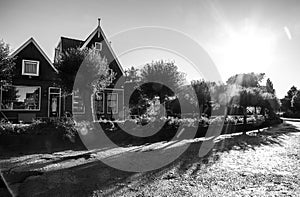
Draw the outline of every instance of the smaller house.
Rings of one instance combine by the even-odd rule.
[[[24,44],[11,54],[11,56],[16,58],[15,74],[13,77],[11,86],[1,86],[1,96],[0,94],[1,103],[0,107],[1,111],[1,115],[13,122],[30,122],[34,119],[39,118],[59,117],[61,114],[61,91],[57,84],[57,69],[55,68],[50,60],[38,44],[32,37],[24,43]]]

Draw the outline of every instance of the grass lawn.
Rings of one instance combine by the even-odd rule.
[[[22,196],[300,196],[300,131],[300,122],[287,122],[276,127],[264,130],[260,133],[254,132],[243,135],[239,134],[223,136],[218,138],[212,150],[205,157],[199,158],[198,154],[202,141],[198,139],[187,142],[191,144],[187,151],[171,164],[157,170],[141,173],[125,172],[107,166],[97,159],[102,156],[113,155],[121,155],[134,149],[142,149],[148,151],[155,151],[155,147],[159,147],[162,143],[111,150],[112,149],[93,151],[67,151],[50,154],[33,154],[1,159],[0,164],[3,174],[14,192]]]

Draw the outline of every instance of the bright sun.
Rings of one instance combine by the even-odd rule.
[[[231,32],[228,39],[227,38],[222,48],[223,54],[223,63],[226,68],[231,72],[264,72],[270,65],[272,61],[274,53],[273,52],[275,42],[275,38],[273,34],[269,31],[264,30],[260,30],[256,28],[253,28],[238,32]]]

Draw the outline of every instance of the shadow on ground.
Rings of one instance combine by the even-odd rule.
[[[218,161],[222,152],[228,152],[232,150],[242,151],[246,151],[250,149],[255,149],[261,146],[281,146],[284,137],[291,135],[291,133],[300,131],[296,126],[284,122],[284,123],[268,129],[264,129],[259,132],[250,132],[246,135],[239,134],[224,135],[219,137],[216,141],[213,148],[208,154],[203,157],[198,156],[199,150],[202,144],[201,141],[191,143],[188,149],[180,157],[170,164],[162,168],[148,172],[142,173],[137,173],[121,171],[110,167],[104,164],[100,161],[92,162],[65,169],[40,174],[26,175],[22,180],[18,182],[20,193],[30,196],[36,193],[38,189],[44,190],[46,196],[58,196],[68,192],[72,196],[88,196],[92,195],[97,196],[109,196],[121,190],[127,190],[134,191],[143,185],[147,185],[157,179],[172,179],[184,176],[196,176],[199,171],[204,169]],[[62,158],[52,161],[52,164],[64,162],[68,160],[89,159],[91,152],[80,154]],[[52,187],[48,185],[52,183]],[[29,179],[30,176],[34,176]]]
[[[154,171],[143,173],[134,174],[128,173],[127,176],[129,177],[124,177],[123,182],[114,185],[114,187],[101,187],[100,191],[106,191],[105,194],[109,196],[112,195],[119,190],[132,190],[135,188],[128,187],[128,183],[132,183],[131,176],[136,178],[139,177],[139,185],[146,185],[157,179],[174,179],[178,177],[189,176],[196,176],[199,171],[206,168],[214,163],[219,160],[220,156],[223,152],[228,152],[232,150],[242,151],[246,151],[250,149],[256,150],[255,149],[261,146],[281,146],[284,137],[289,136],[291,133],[300,131],[298,128],[293,125],[286,123],[282,123],[282,124],[259,131],[251,132],[247,133],[247,136],[240,133],[232,135],[224,135],[219,138],[216,142],[213,149],[209,153],[203,157],[198,157],[199,150],[203,142],[196,142],[192,143],[185,153],[183,154],[176,160],[169,165]]]

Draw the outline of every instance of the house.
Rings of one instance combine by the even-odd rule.
[[[11,54],[11,57],[15,57],[15,74],[12,80],[12,86],[1,86],[1,103],[0,107],[2,116],[14,122],[30,122],[34,119],[40,117],[59,117],[61,113],[60,105],[61,101],[61,92],[59,87],[57,87],[57,70],[38,44],[32,37],[24,43],[24,44]],[[50,102],[54,102],[54,99],[57,104],[56,108],[50,105]]]
[[[71,96],[64,97],[58,84],[58,71],[53,64],[34,39],[31,38],[10,55],[15,58],[16,67],[15,74],[12,81],[12,86],[2,86],[0,98],[1,102],[0,109],[2,118],[4,117],[14,122],[30,122],[34,119],[41,118],[56,118],[65,115],[67,112],[71,114],[85,114],[85,108],[75,90]],[[100,19],[98,19],[98,24],[95,30],[84,40],[72,39],[74,38],[61,37],[55,51],[54,62],[57,61],[61,53],[65,53],[69,48],[78,48],[83,49],[86,47],[90,48],[94,47],[98,50],[102,57],[106,58],[109,64],[109,68],[116,74],[115,78],[108,87],[96,93],[95,98],[97,118],[109,119],[124,118],[123,108],[124,104],[124,91],[122,83],[115,83],[123,79],[124,73],[120,63],[117,58],[100,25]]]
[[[65,53],[68,49],[73,48],[77,48],[84,49],[85,47],[90,48],[94,48],[99,52],[101,56],[106,58],[110,68],[116,75],[114,80],[112,80],[111,84],[100,92],[97,92],[95,96],[95,100],[97,108],[97,117],[105,119],[113,119],[118,118],[123,119],[124,117],[123,109],[124,103],[124,92],[123,81],[124,71],[113,50],[112,49],[111,44],[107,39],[100,25],[100,19],[98,19],[98,25],[90,35],[84,40],[72,39],[74,38],[61,37],[57,46],[55,49],[55,53],[54,62],[58,61],[61,53]],[[65,111],[71,111],[75,114],[84,114],[85,112],[84,107],[77,96],[75,90],[72,97],[67,97],[64,108]]]

